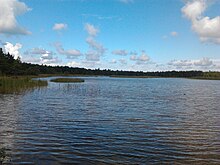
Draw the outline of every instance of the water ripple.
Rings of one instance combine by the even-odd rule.
[[[79,84],[62,84],[50,83],[47,88],[39,89],[20,95],[0,95],[0,147],[5,147],[10,160],[5,164],[100,164],[220,164],[220,113],[219,109],[220,85],[220,81],[211,81],[180,79],[126,79],[102,77],[87,77],[85,83]]]

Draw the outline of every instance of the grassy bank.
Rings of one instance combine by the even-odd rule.
[[[58,78],[50,80],[51,82],[64,83],[77,83],[84,82],[84,80],[83,79],[75,78]]]
[[[21,76],[23,77],[0,77],[0,93],[14,93],[19,92],[33,88],[38,87],[46,86],[48,85],[47,81],[37,80],[32,80],[32,78],[30,77],[25,77]]]

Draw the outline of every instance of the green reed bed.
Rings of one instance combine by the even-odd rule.
[[[32,80],[32,78],[30,77],[0,77],[0,93],[13,93],[20,92],[26,90],[33,89],[31,88],[46,86],[48,85],[47,81],[37,80]]]
[[[58,78],[50,80],[51,82],[62,83],[80,83],[84,82],[84,79],[76,78]]]

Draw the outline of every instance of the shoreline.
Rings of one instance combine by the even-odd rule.
[[[102,75],[92,75],[76,74],[41,74],[37,75],[12,75],[0,76],[0,79],[5,78],[19,79],[20,78],[31,78],[29,79],[38,78],[55,77],[101,77],[99,76],[103,77],[120,78],[183,78],[187,79],[202,80],[220,80],[220,77],[200,77],[170,77],[154,76],[137,76],[121,75],[108,75],[110,76]]]

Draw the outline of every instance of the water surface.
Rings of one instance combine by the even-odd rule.
[[[97,77],[85,77],[85,83],[67,84],[49,83],[48,87],[33,90],[25,93],[10,95],[4,95],[0,94],[0,148],[5,147],[10,158],[10,163],[17,164],[133,164],[159,164],[163,163],[182,164],[190,163],[191,164],[220,164],[220,81],[195,80],[185,79],[140,79]]]

